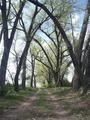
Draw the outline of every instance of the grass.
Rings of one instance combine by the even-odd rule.
[[[59,98],[58,100],[65,110],[70,112],[70,115],[76,118],[75,120],[90,120],[90,95],[80,96],[81,95],[77,92],[78,93],[73,92],[70,87],[65,87],[63,88],[50,88],[44,89],[46,88],[42,89],[31,89],[21,90],[17,93],[12,90],[8,92],[7,92],[6,96],[2,97],[0,97],[0,113],[2,113],[5,109],[9,109],[8,108],[20,103],[25,97],[31,96],[34,95],[38,90],[38,96],[37,94],[36,99],[33,104],[34,110],[34,112],[41,116],[41,114],[45,113],[45,116],[49,115],[49,114],[52,110],[52,103],[51,105],[49,100],[48,102],[47,95],[47,91],[51,92],[52,94],[58,98]]]
[[[37,92],[38,90],[39,89],[34,89],[28,88],[30,89],[20,90],[18,93],[16,92],[12,89],[11,89],[8,91],[7,92],[5,95],[6,96],[0,97],[0,113],[3,113],[3,111],[9,108],[18,104],[19,104],[19,102],[23,101],[25,97],[31,96]]]
[[[60,88],[54,88],[53,93],[53,95],[60,96],[62,97],[66,95],[70,92],[71,88],[72,87],[64,87]]]
[[[38,94],[37,99],[35,101],[34,106],[36,106],[36,109],[42,112],[48,112],[51,108],[51,107],[48,102],[48,100],[46,100],[47,95],[47,91],[45,89],[41,89],[39,93]]]

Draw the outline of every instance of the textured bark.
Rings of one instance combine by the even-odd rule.
[[[84,17],[82,26],[79,39],[78,48],[77,47],[78,52],[78,56],[79,64],[81,64],[80,61],[81,63],[82,51],[83,47],[86,34],[88,24],[89,20],[89,14],[90,16],[88,8],[89,4],[89,2],[88,0],[87,7],[86,8]]]
[[[8,48],[8,50],[5,46],[4,48],[4,52],[2,58],[0,70],[0,86],[2,90],[5,84],[5,78],[7,66],[8,59],[10,48],[9,50],[9,46],[7,46]],[[9,44],[8,43],[8,45],[9,45]]]
[[[87,4],[87,7],[85,11],[84,20],[83,20],[83,24],[82,24],[81,32],[80,32],[79,42],[75,50],[76,56],[78,61],[78,64],[81,70],[82,70],[82,72],[84,71],[82,69],[84,68],[82,68],[83,66],[82,66],[82,62],[83,60],[81,61],[81,58],[82,58],[82,49],[83,49],[84,41],[85,40],[86,32],[87,31],[88,21],[89,21],[89,11],[88,11],[88,5],[89,5],[89,3]],[[80,81],[80,77],[79,75],[75,69],[74,76],[73,76],[73,87],[75,90],[78,90],[79,88],[84,85],[84,79],[82,81]],[[88,1],[89,2],[89,1]],[[79,85],[78,85],[79,84]]]
[[[49,74],[45,77],[47,77],[48,86],[51,87],[52,87],[52,83],[53,83],[52,79],[53,77],[52,72],[48,67],[47,73]]]
[[[22,88],[25,89],[26,85],[26,56],[25,56],[22,67],[23,72],[22,73]]]
[[[18,79],[22,65],[22,64],[24,61],[25,56],[27,56],[28,51],[31,41],[27,41],[25,47],[21,56],[20,59],[17,69],[16,74],[14,79],[15,85],[14,86],[16,91],[20,90],[19,89]]]
[[[31,85],[29,86],[34,87],[35,77],[34,70],[35,72],[35,58],[32,54],[31,57],[31,64],[32,68],[31,81]]]
[[[74,90],[78,90],[81,86],[81,84],[79,78],[79,77],[76,70],[74,70],[74,75],[72,81],[72,86]]]
[[[87,59],[86,70],[84,83],[84,93],[86,93],[89,88],[90,90],[90,44],[88,47],[87,55]]]
[[[36,76],[34,74],[34,88],[38,87],[36,85]]]
[[[4,50],[1,62],[0,73],[0,86],[2,90],[5,84],[5,79],[7,64],[9,54],[10,46],[8,38],[8,30],[7,19],[6,15],[7,17],[6,12],[6,0],[3,0],[2,2],[2,6],[1,10],[2,14],[2,19],[3,23],[2,21],[3,25],[3,31],[4,35],[3,33],[4,45]]]

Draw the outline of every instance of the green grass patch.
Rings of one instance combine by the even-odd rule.
[[[46,89],[40,89],[40,92],[39,92],[36,100],[35,101],[34,105],[36,108],[37,109],[41,111],[46,112],[50,110],[51,108],[51,106],[49,104],[47,98],[46,100],[47,94],[47,93]]]
[[[64,87],[60,88],[54,88],[54,91],[52,93],[57,96],[61,97],[66,95],[70,92],[71,88],[69,87]]]
[[[82,116],[86,116],[90,114],[90,110],[86,109],[88,108],[78,107],[80,108],[75,108],[77,109],[73,108],[71,109],[71,113],[74,114],[82,114]]]
[[[86,100],[90,100],[90,95],[87,95],[87,94],[83,96],[80,95],[80,99],[83,101]]]
[[[4,96],[0,97],[0,112],[1,114],[4,110],[9,108],[9,107],[17,105],[19,102],[23,101],[25,97],[31,96],[35,94],[38,90],[39,89],[36,89],[32,88],[34,89],[29,88],[24,90],[20,90],[19,92],[14,91],[14,89],[12,88],[10,89],[6,92]]]

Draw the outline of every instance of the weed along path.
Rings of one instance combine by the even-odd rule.
[[[90,120],[90,102],[89,104],[90,97],[88,98],[84,101],[84,98],[80,98],[77,94],[78,93],[74,93],[68,88],[62,88],[61,90],[58,88],[53,88],[49,89],[42,89],[34,95],[26,98],[21,102],[17,105],[13,107],[11,107],[4,111],[5,112],[1,115],[0,116],[0,120]]]

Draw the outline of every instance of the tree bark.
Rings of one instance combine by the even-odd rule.
[[[84,61],[80,59],[82,59],[82,51],[83,47],[86,34],[88,24],[89,18],[89,13],[88,9],[89,1],[88,1],[86,10],[85,11],[84,19],[83,22],[80,34],[79,41],[79,42],[75,50],[76,55],[78,62],[78,64],[81,70],[82,70],[82,61]],[[75,70],[74,74],[72,82],[73,81],[72,83],[74,84],[72,84],[74,89],[77,90],[81,87],[81,84],[83,87],[84,83],[84,78],[83,81],[80,81],[80,77],[75,69],[74,72]]]
[[[34,77],[35,65],[35,58],[32,54],[31,56],[31,60],[32,70],[31,81],[31,85],[29,86],[33,87],[34,85],[34,79],[35,75]]]
[[[25,89],[26,85],[26,56],[25,56],[22,67],[23,72],[22,73],[22,89]]]
[[[19,89],[18,79],[20,72],[22,64],[24,60],[25,56],[27,56],[28,51],[31,41],[29,41],[31,40],[27,41],[25,47],[21,56],[20,59],[17,69],[16,74],[14,79],[15,85],[14,86],[16,91],[20,90]]]
[[[88,45],[87,56],[86,69],[85,75],[84,86],[83,94],[85,94],[86,93],[89,88],[90,90],[90,45]]]

